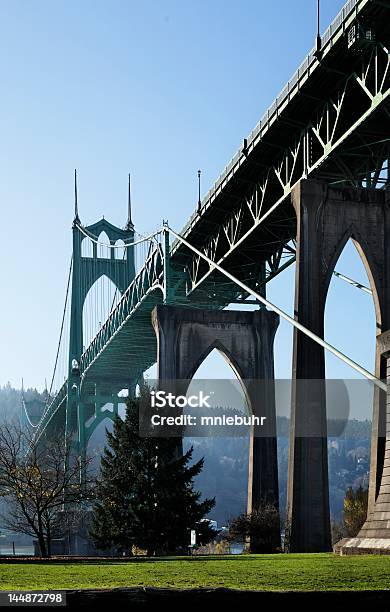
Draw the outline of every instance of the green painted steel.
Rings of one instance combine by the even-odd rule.
[[[130,216],[124,231],[103,219],[92,225],[82,228],[78,214],[77,208],[72,228],[73,236],[73,257],[69,357],[65,419],[65,436],[70,437],[77,431],[77,444],[80,454],[85,454],[88,440],[86,424],[90,416],[87,405],[88,398],[81,390],[80,366],[83,353],[83,307],[88,292],[102,275],[108,277],[122,294],[135,278],[134,248],[130,246],[125,249],[125,258],[116,260],[114,248],[109,248],[109,258],[99,256],[97,238],[103,233],[108,237],[109,243],[113,247],[119,240],[126,244],[134,242],[134,228]],[[92,237],[92,257],[82,255],[82,242],[90,240],[88,236]],[[95,411],[98,415],[100,405],[98,400],[95,396]],[[100,386],[97,379],[94,384],[96,390]]]

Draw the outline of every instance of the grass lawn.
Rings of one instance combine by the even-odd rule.
[[[330,554],[292,554],[290,555],[250,555],[203,558],[199,557],[188,558],[136,559],[125,562],[106,561],[104,562],[19,564],[15,563],[0,564],[0,589],[5,590],[101,588],[145,586],[189,588],[200,587],[226,587],[238,589],[277,590],[361,590],[390,589],[390,556],[374,556],[341,557]]]

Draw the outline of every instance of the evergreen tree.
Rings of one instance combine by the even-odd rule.
[[[215,505],[215,499],[200,500],[201,494],[194,490],[193,480],[203,469],[203,459],[191,466],[192,448],[184,454],[178,453],[178,441],[174,438],[139,437],[139,407],[141,399],[128,400],[125,419],[116,418],[112,433],[107,432],[107,443],[101,459],[101,472],[96,491],[96,499],[93,514],[91,535],[96,545],[103,549],[114,549],[130,554],[133,546],[146,550],[148,555],[178,552],[184,552],[188,547],[191,529],[198,530],[202,544],[212,539],[217,533],[202,520]]]

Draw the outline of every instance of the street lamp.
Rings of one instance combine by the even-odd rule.
[[[322,42],[320,32],[320,0],[317,0],[317,32],[315,48],[315,56],[319,59],[321,58],[322,54]]]
[[[201,185],[200,181],[201,177],[201,170],[198,170],[198,214],[200,213],[201,207]]]

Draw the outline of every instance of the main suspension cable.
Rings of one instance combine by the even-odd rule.
[[[131,242],[124,242],[118,245],[116,244],[110,244],[99,241],[97,237],[87,232],[84,227],[79,224],[75,225],[83,235],[88,238],[94,243],[103,247],[107,248],[122,249],[149,241],[153,240],[157,235],[161,234],[161,230],[158,230],[148,236],[144,236],[140,233],[136,232],[139,236],[143,236],[139,240]]]
[[[66,311],[69,293],[73,261],[73,256],[72,256],[69,269],[66,292],[65,301],[60,331],[60,335],[56,354],[55,363],[48,396],[50,397],[53,388],[55,377],[59,356],[61,344],[65,321],[66,315]]]

